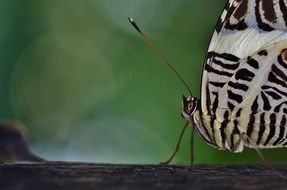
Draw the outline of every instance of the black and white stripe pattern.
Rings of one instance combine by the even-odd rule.
[[[243,133],[247,134],[260,148],[282,147],[287,146],[287,102],[287,17],[287,0],[229,0],[215,28],[215,31],[209,46],[203,71],[201,93],[201,108],[197,111],[201,114],[195,114],[194,119],[205,133],[203,136],[208,143],[221,149],[227,149],[237,152],[243,151],[243,145],[250,146],[250,142],[244,142],[238,145],[239,136]]]
[[[280,30],[285,30],[287,23],[287,4],[286,0],[229,0],[215,28],[216,33],[219,34],[223,28],[227,30],[244,30],[250,27],[255,27],[259,29],[265,31]]]
[[[209,92],[207,108],[207,115],[203,115],[200,119],[204,121],[203,124],[207,131],[212,131],[209,138],[213,139],[211,143],[215,144],[220,148],[232,149],[236,141],[234,137],[240,134],[239,126],[252,140],[260,147],[277,147],[286,146],[287,142],[287,127],[286,123],[287,103],[287,74],[287,62],[286,60],[287,50],[283,49],[279,51],[274,46],[275,52],[272,52],[272,47],[267,50],[262,50],[252,57],[248,57],[242,60],[234,56],[227,54],[219,54],[211,52],[207,55],[208,59],[212,59],[212,64],[206,64],[204,72],[208,73],[209,78],[207,88]],[[271,63],[264,63],[263,60],[271,60]],[[253,89],[257,92],[253,96]],[[230,118],[233,112],[234,117]],[[234,73],[231,77],[229,73]],[[216,129],[220,132],[219,136]],[[220,63],[217,62],[220,58]],[[247,103],[242,102],[247,100]],[[243,124],[246,126],[241,126]]]

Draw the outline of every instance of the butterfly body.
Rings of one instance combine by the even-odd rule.
[[[196,127],[197,131],[207,143],[220,149],[225,149],[235,152],[241,152],[244,146],[263,148],[287,147],[287,0],[229,0],[217,24],[208,49],[202,75],[201,94],[201,99],[198,100],[192,97],[184,98],[182,114],[192,124]]]

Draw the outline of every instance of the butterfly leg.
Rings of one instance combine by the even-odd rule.
[[[287,180],[287,176],[282,173],[277,169],[276,168],[271,161],[266,158],[262,153],[259,148],[249,136],[244,133],[242,134],[244,134],[244,138],[248,140],[251,146],[253,147],[257,154],[260,158],[274,173],[281,178],[285,180]]]
[[[190,165],[193,165],[194,161],[194,133],[195,129],[196,128],[192,127],[190,141]]]
[[[241,133],[239,136],[239,138],[231,149],[232,152],[237,152],[237,151],[241,144],[243,139],[244,139],[245,133]]]
[[[277,175],[281,178],[285,180],[287,180],[287,176],[283,174],[275,168],[275,167],[272,162],[267,159],[262,153],[259,148],[249,136],[244,133],[241,133],[238,140],[237,140],[235,144],[232,148],[231,150],[232,152],[236,152],[243,140],[247,140],[254,149],[255,150],[257,154],[264,163]]]
[[[267,159],[262,153],[259,149],[259,148],[253,141],[249,136],[244,133],[241,133],[239,137],[239,138],[235,144],[230,151],[235,152],[240,145],[242,141],[243,140],[247,140],[251,145],[253,147],[257,154],[264,163],[276,173],[280,177],[284,179],[287,179],[287,177],[277,170],[270,160]]]
[[[180,146],[180,145],[184,132],[186,129],[189,123],[190,122],[186,122],[186,123],[182,129],[180,133],[179,137],[177,141],[177,143],[175,147],[175,148],[172,153],[166,161],[160,163],[160,165],[168,165],[172,160],[178,151]]]

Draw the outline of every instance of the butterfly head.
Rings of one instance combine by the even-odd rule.
[[[188,120],[190,120],[191,116],[194,114],[197,109],[197,99],[195,97],[189,96],[187,97],[183,96],[182,99],[182,113],[181,111],[182,116]]]

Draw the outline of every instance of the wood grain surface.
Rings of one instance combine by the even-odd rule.
[[[287,181],[282,180],[269,169],[263,166],[248,165],[240,166],[205,165],[185,166],[169,166],[147,165],[115,165],[105,164],[83,163],[55,162],[47,162],[43,163],[22,163],[0,164],[0,189],[39,189],[43,190],[66,189],[98,189],[118,189],[122,190],[139,189],[178,189],[182,190],[189,189],[208,189],[217,190],[227,189],[231,190],[236,189],[242,189],[247,190],[260,189],[287,190]],[[279,166],[282,172],[287,173],[287,166]]]

